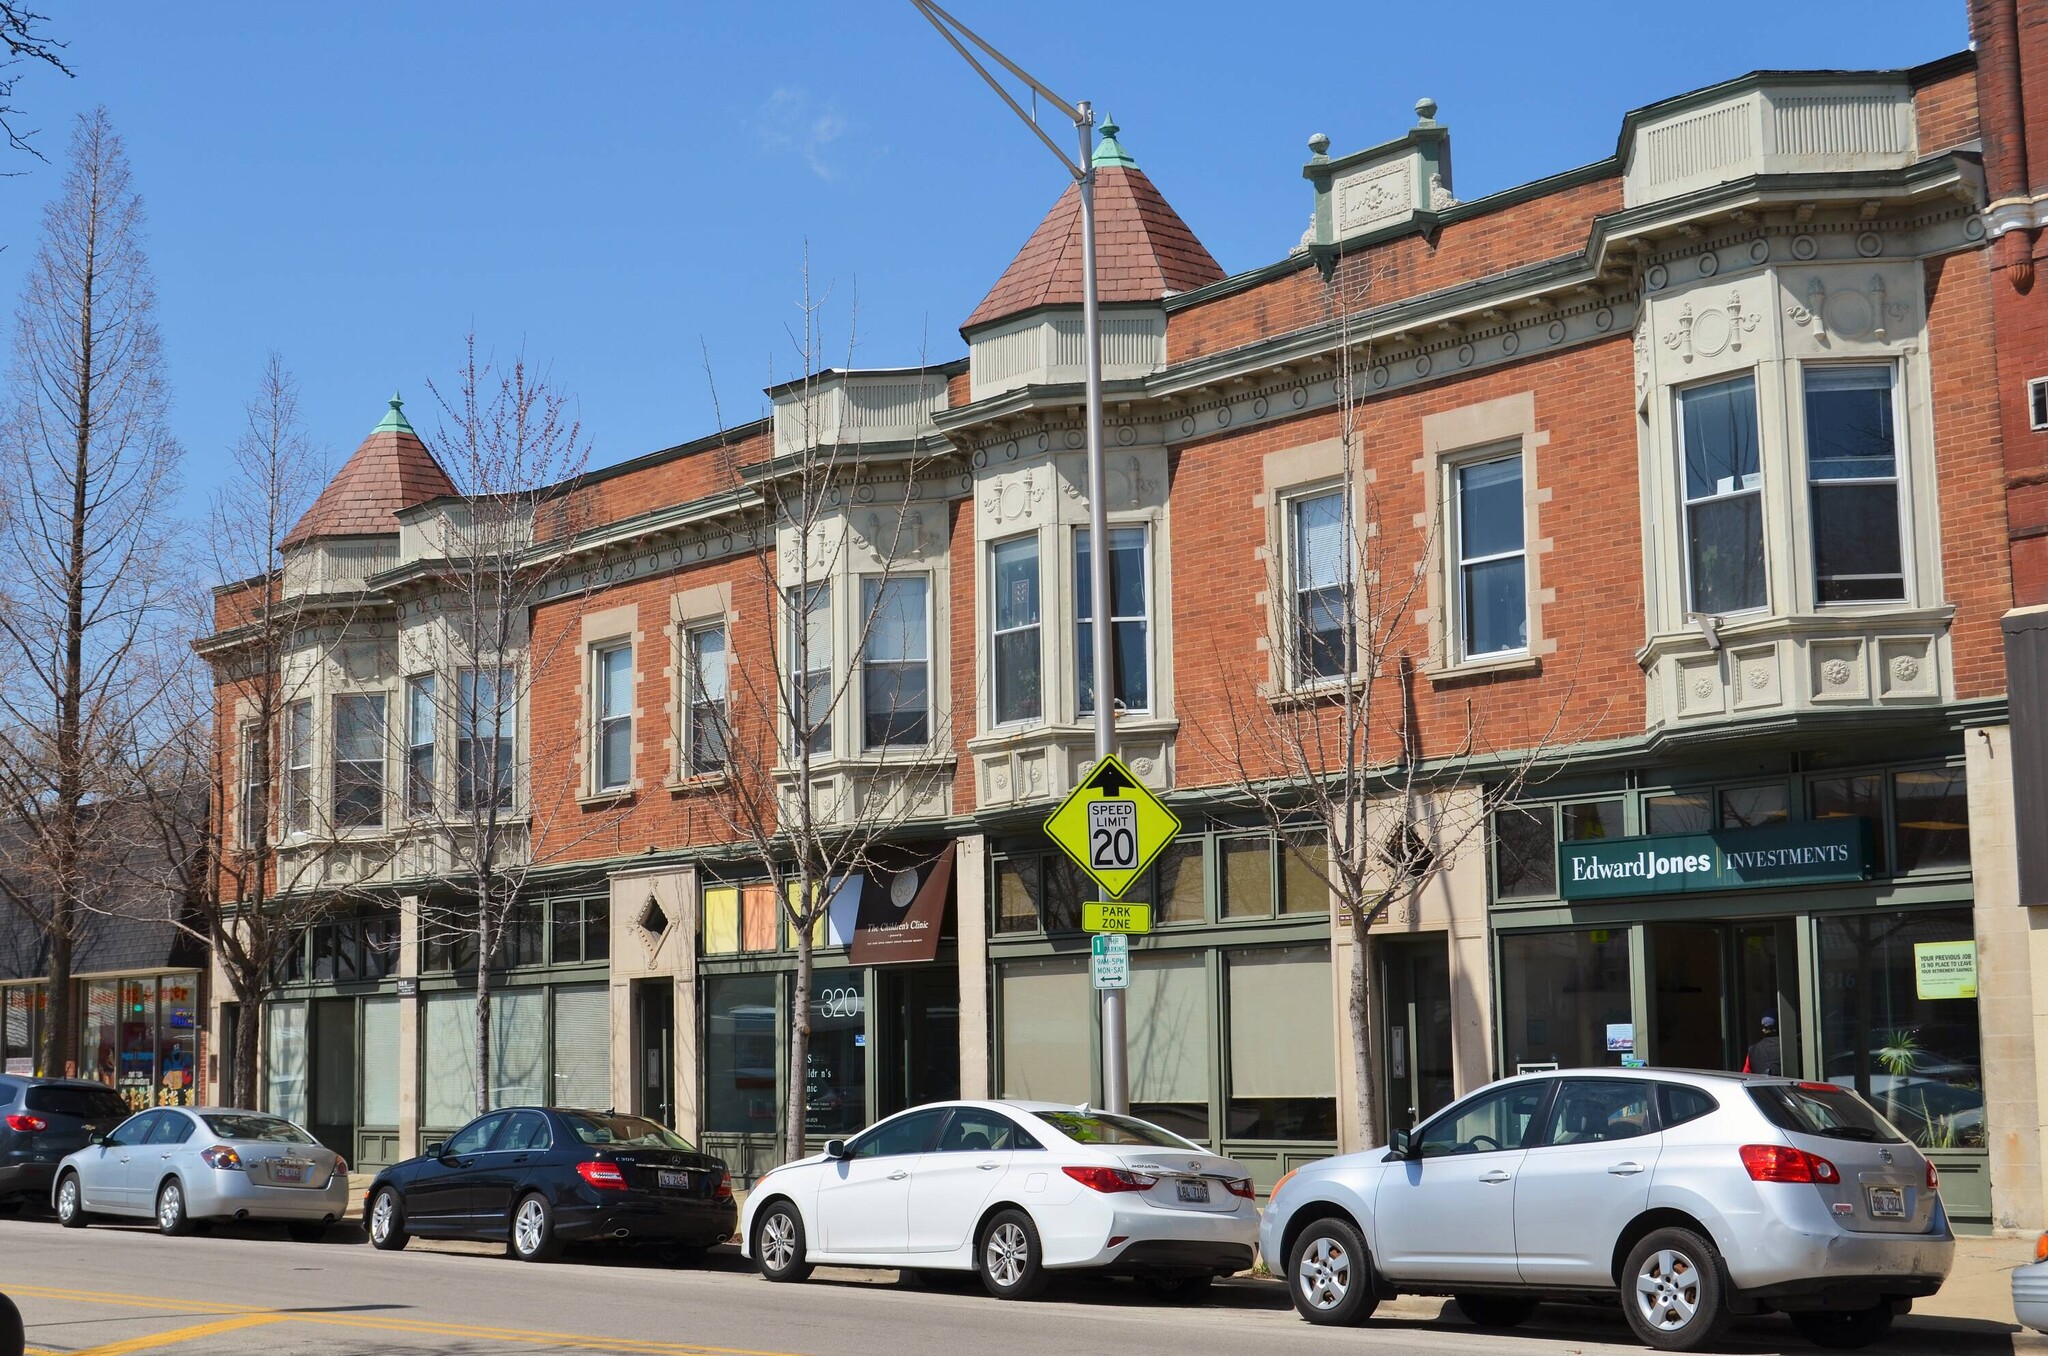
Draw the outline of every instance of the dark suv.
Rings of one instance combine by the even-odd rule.
[[[97,1082],[0,1074],[0,1212],[13,1213],[24,1200],[47,1203],[56,1166],[63,1157],[88,1145],[94,1135],[109,1131],[132,1113],[128,1103],[111,1089]]]

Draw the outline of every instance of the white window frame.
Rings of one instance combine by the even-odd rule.
[[[1114,661],[1116,628],[1119,624],[1140,623],[1144,627],[1146,666],[1146,704],[1140,707],[1116,706],[1120,715],[1147,715],[1157,708],[1158,667],[1154,646],[1156,629],[1152,610],[1156,595],[1153,574],[1153,525],[1149,522],[1107,524],[1107,534],[1112,545],[1118,533],[1141,533],[1141,580],[1144,590],[1144,613],[1135,616],[1119,614],[1112,610],[1109,621],[1112,658],[1110,679],[1116,680]],[[1077,526],[1071,534],[1071,558],[1075,563],[1074,609],[1075,709],[1077,721],[1093,720],[1094,710],[1083,706],[1081,698],[1084,677],[1092,682],[1092,673],[1083,675],[1080,666],[1082,628],[1092,626],[1092,600],[1079,587],[1079,567],[1084,555],[1081,547],[1090,529]],[[1109,572],[1114,580],[1113,563]]]
[[[1910,605],[1916,595],[1914,535],[1906,405],[1903,396],[1904,366],[1896,360],[1880,358],[1874,360],[1814,361],[1796,363],[1800,405],[1798,425],[1806,492],[1808,579],[1816,609],[1903,607]],[[1882,484],[1888,481],[1893,486],[1899,533],[1900,595],[1893,599],[1822,600],[1818,557],[1819,547],[1812,493],[1817,486]],[[1809,371],[1857,368],[1887,371],[1892,409],[1893,471],[1891,477],[1817,481],[1813,477],[1808,421],[1806,376]]]
[[[595,644],[590,647],[591,683],[591,784],[595,793],[606,794],[630,789],[633,781],[633,697],[634,663],[632,641],[622,639]],[[615,780],[607,777],[606,756],[610,733],[619,727],[625,730],[625,764],[622,775]],[[610,714],[613,693],[608,685],[611,676],[608,661],[621,653],[625,658],[621,696],[623,709],[619,714]]]
[[[933,686],[935,645],[934,626],[934,581],[931,573],[922,571],[893,571],[885,574],[864,574],[856,577],[861,602],[862,642],[858,658],[861,744],[864,751],[881,752],[890,749],[923,748],[931,745],[936,721]],[[921,661],[876,661],[886,663],[921,663],[925,671],[925,739],[871,745],[867,739],[867,669],[870,662],[868,649],[874,633],[874,619],[883,591],[892,584],[919,581],[924,588],[924,656]],[[868,597],[871,585],[878,595],[872,603]]]
[[[476,786],[483,784],[476,771],[483,765],[477,754],[477,745],[492,744],[490,776],[497,777],[498,745],[503,745],[505,773],[497,808],[510,808],[517,800],[517,739],[518,717],[517,676],[513,665],[469,666],[457,670],[456,723],[456,808],[464,812],[493,808],[475,795]],[[476,695],[479,675],[496,671],[491,717],[500,721],[496,731],[481,733]],[[508,688],[514,698],[509,702],[501,702]]]
[[[1283,670],[1289,690],[1308,691],[1353,680],[1357,671],[1357,653],[1347,656],[1343,673],[1322,674],[1306,673],[1302,661],[1302,596],[1311,590],[1302,583],[1302,551],[1298,528],[1298,506],[1308,501],[1328,497],[1340,500],[1340,534],[1345,517],[1341,510],[1347,487],[1340,481],[1319,483],[1290,488],[1280,500],[1280,528],[1282,543]],[[1338,582],[1347,610],[1355,609],[1358,584],[1353,540],[1347,535],[1341,543],[1342,577]],[[1331,586],[1317,584],[1315,591]]]
[[[1043,723],[1047,717],[1046,665],[1045,661],[1046,597],[1044,573],[1045,552],[1040,533],[1031,531],[988,543],[989,591],[987,605],[989,624],[988,660],[991,672],[989,685],[990,705],[988,717],[991,728],[1019,728]],[[1022,634],[1027,631],[1035,634],[1032,649],[1038,684],[1038,715],[1005,719],[1001,717],[1000,698],[1003,680],[999,666],[1000,638]],[[1029,623],[1003,628],[999,626],[1001,580],[997,567],[997,554],[1001,549],[1027,543],[1031,547],[1037,599],[1035,619]]]
[[[1686,616],[1697,614],[1732,617],[1763,615],[1771,610],[1773,581],[1767,460],[1763,439],[1763,386],[1758,368],[1748,368],[1671,389],[1676,489],[1679,502],[1679,541],[1684,588],[1683,604]],[[1694,498],[1689,494],[1685,432],[1684,403],[1688,393],[1745,380],[1750,383],[1755,411],[1758,464],[1756,488]],[[1763,602],[1757,606],[1710,614],[1697,607],[1691,539],[1692,508],[1696,505],[1725,502],[1751,494],[1757,496],[1763,576]]]
[[[1530,603],[1527,504],[1528,485],[1527,462],[1522,449],[1496,446],[1444,459],[1444,501],[1449,505],[1447,561],[1450,571],[1446,592],[1450,625],[1446,646],[1459,663],[1481,664],[1529,655],[1533,616]],[[1523,519],[1522,546],[1514,550],[1467,558],[1464,548],[1465,515],[1462,476],[1465,471],[1511,461],[1516,463]],[[1520,646],[1477,652],[1470,650],[1466,627],[1470,609],[1466,571],[1471,566],[1512,559],[1522,561],[1523,642]]]
[[[287,704],[284,714],[284,751],[287,779],[284,810],[286,835],[309,833],[312,829],[315,761],[315,734],[313,702],[309,699],[300,699]]]
[[[2036,431],[2048,431],[2048,377],[2038,377],[2027,382],[2027,392],[2030,429]]]
[[[836,714],[833,710],[834,658],[836,647],[834,634],[834,580],[824,579],[789,586],[784,592],[784,604],[787,615],[785,680],[790,686],[788,710],[791,724],[786,743],[793,760],[798,753],[797,738],[809,721],[811,683],[822,676],[825,694],[825,718],[820,728],[810,733],[822,746],[809,750],[814,757],[831,757]],[[823,647],[814,647],[800,641],[808,626],[808,616],[818,600],[822,600],[823,622],[816,630]],[[819,664],[814,648],[824,648],[823,664]],[[798,669],[800,651],[805,668]]]
[[[682,635],[684,710],[683,746],[679,752],[683,778],[723,774],[729,767],[731,638],[726,622],[719,619],[686,626]],[[702,670],[698,647],[701,639],[715,633],[720,637],[722,695],[708,699],[703,695]],[[708,717],[713,720],[717,738],[724,753],[715,766],[700,765],[697,755],[699,744],[699,723]]]
[[[390,735],[389,692],[382,690],[339,693],[334,698],[330,721],[330,733],[334,743],[330,784],[335,827],[353,830],[383,830],[388,824],[390,796],[388,758]],[[356,759],[342,758],[339,719],[344,703],[374,703],[378,715],[378,746],[373,757]],[[377,799],[375,820],[343,825],[341,821],[341,787],[342,773],[344,768],[374,769]]]
[[[269,822],[268,789],[268,750],[266,733],[258,722],[242,723],[240,730],[240,806],[239,829],[244,847],[255,848]]]
[[[427,673],[411,676],[406,683],[406,746],[404,762],[405,810],[408,817],[416,818],[433,813],[438,792],[437,742],[435,738],[438,685],[436,675]],[[423,761],[425,766],[424,777],[417,775],[417,765]],[[423,738],[421,721],[425,721]]]

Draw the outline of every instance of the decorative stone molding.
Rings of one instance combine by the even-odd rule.
[[[1724,620],[1718,629],[1719,648],[1711,648],[1697,629],[1654,637],[1641,656],[1648,686],[1648,726],[1688,725],[1714,719],[1846,707],[1875,708],[1939,703],[1953,694],[1946,631],[1952,608],[1940,608],[1857,615],[1831,613]]]

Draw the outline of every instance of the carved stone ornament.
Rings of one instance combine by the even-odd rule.
[[[992,523],[999,525],[1010,520],[1022,517],[1041,501],[1046,491],[1038,482],[1037,474],[1034,470],[1025,472],[1022,476],[989,489],[982,499],[982,506]]]
[[[1445,185],[1441,173],[1432,173],[1429,180],[1430,200],[1430,210],[1441,212],[1455,205],[1457,201]]]
[[[1695,677],[1691,685],[1691,691],[1694,697],[1700,699],[1705,699],[1711,695],[1713,690],[1713,683],[1706,675],[1702,674]]]
[[[1848,683],[1852,675],[1851,665],[1845,660],[1837,658],[1826,661],[1821,667],[1821,673],[1825,682],[1831,687],[1842,687]]]
[[[1770,673],[1768,667],[1762,664],[1754,664],[1749,667],[1746,678],[1749,687],[1759,691],[1765,688],[1770,683]]]
[[[1682,306],[1674,330],[1662,337],[1665,346],[1679,353],[1683,362],[1692,363],[1696,356],[1715,357],[1724,351],[1741,352],[1743,335],[1755,331],[1762,317],[1744,311],[1739,289],[1731,289],[1723,307],[1704,307],[1696,315],[1689,301]]]
[[[1918,678],[1921,667],[1917,659],[1908,655],[1898,655],[1892,660],[1891,669],[1895,680],[1903,684],[1910,684]]]

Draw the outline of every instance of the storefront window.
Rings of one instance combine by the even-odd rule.
[[[1969,911],[1962,909],[1820,919],[1819,983],[1823,1074],[1829,1080],[1853,1086],[1903,1133],[1923,1148],[1980,1149],[1986,1146],[1976,983],[1976,957]]]
[[[1666,794],[1647,797],[1644,801],[1645,833],[1651,835],[1709,832],[1716,825],[1712,794],[1702,791]]]
[[[0,990],[0,1060],[0,1070],[12,1075],[29,1075],[35,1072],[42,1041],[42,1022],[47,996],[46,987],[37,984],[10,986]]]
[[[611,1107],[609,1051],[610,1018],[609,993],[604,985],[558,987],[553,992],[554,1012],[552,1105],[596,1109]]]
[[[1206,920],[1203,841],[1199,838],[1175,841],[1160,855],[1156,867],[1154,924],[1199,923]]]
[[[1035,854],[999,859],[996,870],[996,933],[1029,933],[1037,929],[1036,907],[1038,859]]]
[[[1893,775],[1898,865],[1901,871],[1968,866],[1970,860],[1969,825],[1964,769],[1957,767],[1897,772]]]
[[[1493,814],[1496,900],[1554,897],[1557,893],[1555,810],[1549,805],[1502,807]]]
[[[1625,836],[1623,802],[1618,799],[1570,803],[1560,806],[1563,840],[1572,842],[1608,840]]]
[[[1008,1097],[1080,1104],[1092,1097],[1092,994],[1085,961],[1078,959],[1019,961],[1001,967],[1002,1095]]]
[[[1590,931],[1504,934],[1500,941],[1503,1073],[1514,1073],[1526,1066],[1577,1067],[1620,1064],[1623,1051],[1609,1052],[1610,1036],[1626,1036],[1633,1051],[1628,934],[1624,929],[1599,929]]]
[[[158,1105],[194,1105],[196,1090],[197,991],[196,976],[167,976],[158,981],[158,1026],[156,1035],[155,1100]]]
[[[491,1106],[546,1105],[547,1011],[549,994],[545,988],[502,989],[491,995]]]
[[[1813,779],[1809,784],[1809,814],[1815,820],[1858,816],[1869,821],[1873,871],[1881,876],[1888,871],[1884,824],[1884,779],[1880,774],[1871,774]]]
[[[118,1063],[121,1044],[119,985],[113,982],[92,982],[87,985],[82,1020],[82,1032],[79,1048],[79,1076],[95,1079],[111,1087],[118,1085]]]
[[[422,1124],[434,1129],[454,1129],[468,1122],[475,1115],[475,999],[471,994],[432,994],[425,999],[425,1068]]]
[[[807,1133],[829,1135],[858,1131],[866,1126],[866,972],[858,968],[813,973],[809,1012],[811,1032],[807,1050]]]
[[[365,1127],[396,1128],[399,1117],[399,1083],[398,1074],[400,1047],[399,999],[387,996],[364,999],[362,1006],[362,1051],[361,1055],[362,1121]]]
[[[265,1075],[268,1087],[267,1110],[303,1126],[307,1113],[307,1006],[303,1003],[270,1004],[266,1013]]]
[[[1328,914],[1330,910],[1330,891],[1328,883],[1328,844],[1320,832],[1300,831],[1290,834],[1288,842],[1281,846],[1281,881],[1280,913],[1288,915],[1311,914]]]
[[[778,1129],[776,1095],[778,1015],[777,978],[771,975],[710,976],[705,979],[705,1130],[723,1132],[773,1132]]]
[[[777,950],[779,913],[771,883],[760,882],[742,887],[727,885],[706,887],[703,897],[705,949],[706,955],[724,955]]]
[[[1208,1140],[1210,1087],[1209,1033],[1212,1028],[1207,970],[1201,954],[1142,952],[1132,957],[1130,985],[1126,998],[1129,1090],[1132,1113],[1194,1140]]]
[[[1230,1080],[1226,1138],[1329,1141],[1336,1139],[1336,1086],[1335,1041],[1329,948],[1323,945],[1228,951],[1225,955],[1228,983]]]
[[[1789,801],[1785,784],[1776,784],[1724,789],[1719,796],[1719,824],[1724,829],[1752,828],[1783,823],[1789,820]]]
[[[1228,919],[1270,917],[1272,913],[1272,871],[1273,843],[1267,835],[1223,839],[1220,844],[1222,856],[1223,917]]]

